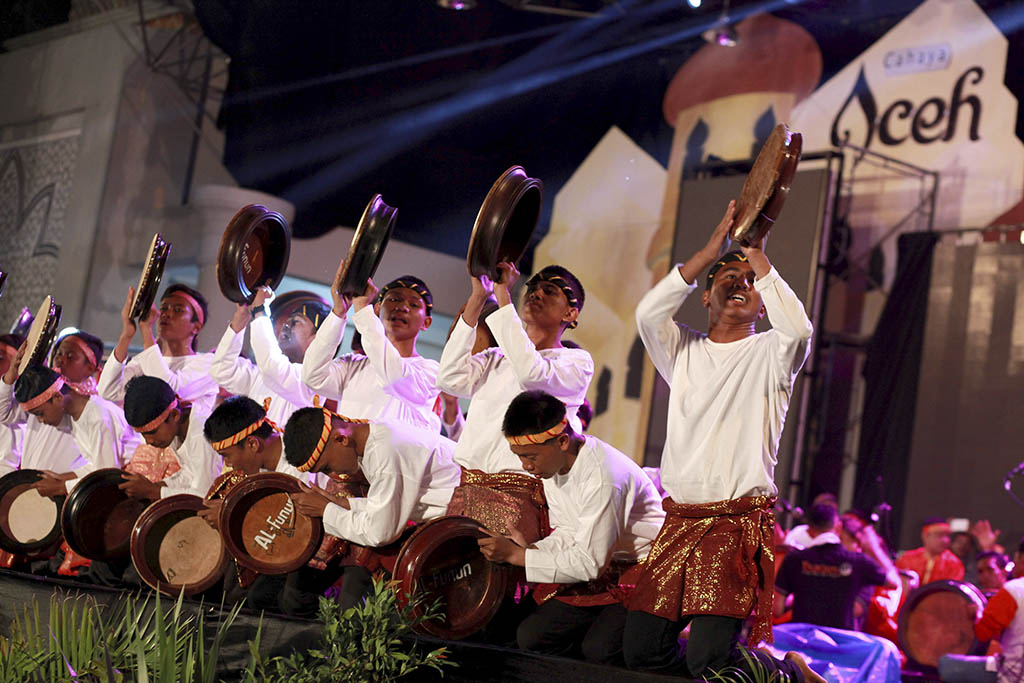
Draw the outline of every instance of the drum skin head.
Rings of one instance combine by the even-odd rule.
[[[57,332],[61,317],[62,307],[56,304],[52,296],[47,296],[43,301],[34,318],[26,339],[27,344],[26,351],[19,366],[19,374],[23,373],[29,366],[43,364],[45,361]]]
[[[308,517],[297,512],[289,494],[300,492],[299,481],[287,474],[267,472],[250,476],[229,490],[223,498],[219,520],[220,531],[227,551],[244,567],[269,575],[286,574],[303,566],[314,556],[323,538],[322,520],[317,517]]]
[[[945,580],[925,584],[909,595],[899,614],[898,636],[900,648],[908,658],[922,669],[933,671],[937,669],[939,659],[943,654],[980,655],[985,653],[984,644],[978,643],[975,637],[974,622],[968,615],[968,606],[974,604],[977,608],[977,614],[981,615],[987,601],[978,589],[971,584],[959,581]]]
[[[42,471],[27,469],[14,471],[0,478],[0,548],[10,553],[32,557],[42,557],[52,555],[61,542],[60,511],[65,497],[53,499],[40,496],[31,486],[42,477]]]
[[[130,551],[130,535],[138,517],[147,506],[146,502],[130,497],[117,487],[124,481],[122,469],[104,468],[93,472],[82,479],[67,496],[61,511],[61,526],[66,541],[73,551],[89,559],[104,561],[128,559]]]
[[[183,592],[187,597],[201,592],[220,582],[229,560],[229,556],[218,532],[196,514],[204,508],[203,498],[188,494],[178,494],[153,502],[138,518],[131,534],[131,559],[141,578],[151,587],[174,598]]]
[[[244,207],[232,218],[225,230],[220,244],[217,261],[217,277],[220,288],[225,297],[236,303],[246,304],[251,303],[259,286],[266,285],[275,290],[286,273],[290,255],[291,228],[282,215],[256,203]]]
[[[467,517],[444,517],[419,526],[403,545],[396,562],[394,578],[399,584],[399,600],[403,605],[408,604],[410,595],[423,600],[413,606],[413,617],[423,615],[423,606],[440,600],[444,617],[440,620],[424,622],[415,627],[419,633],[457,641],[478,631],[493,618],[513,583],[513,570],[510,566],[488,561],[479,550],[477,539],[489,536],[480,523]]]
[[[782,209],[797,167],[802,147],[802,135],[791,132],[785,124],[780,123],[773,130],[765,142],[747,178],[735,208],[734,223],[730,236],[733,241],[746,246],[757,244],[770,230]]]
[[[155,233],[146,257],[129,316],[131,320],[140,320],[147,315],[154,303],[168,256],[172,245],[164,240],[160,233]]]
[[[381,195],[377,194],[370,200],[361,217],[346,257],[339,287],[340,294],[356,297],[363,294],[368,282],[376,271],[392,233],[397,215],[397,209],[384,203]]]
[[[540,216],[543,203],[543,184],[539,179],[529,177],[521,166],[513,166],[504,172],[490,189],[478,213],[471,236],[467,256],[467,268],[474,277],[485,275],[495,281],[498,277],[497,264],[504,261],[516,263],[528,246]]]

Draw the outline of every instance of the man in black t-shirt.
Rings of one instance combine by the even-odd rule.
[[[789,553],[784,560],[776,577],[775,612],[781,615],[787,594],[793,594],[792,621],[852,630],[854,626],[853,607],[858,593],[865,585],[895,585],[895,571],[890,559],[883,554],[877,542],[871,543],[872,534],[865,534],[864,551],[874,555],[875,560],[865,554],[850,551],[843,547],[835,530],[838,516],[835,508],[827,505],[816,505],[811,508],[808,518],[808,531],[813,541],[805,549]]]

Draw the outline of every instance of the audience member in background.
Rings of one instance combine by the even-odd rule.
[[[867,553],[861,554],[844,548],[835,530],[838,520],[837,509],[828,503],[813,505],[808,515],[808,533],[811,541],[806,548],[788,553],[776,577],[775,614],[782,615],[787,594],[793,594],[793,621],[851,630],[854,626],[854,602],[862,587],[868,585],[897,586],[898,580],[895,569],[878,542],[872,527],[866,525],[858,532],[858,539]]]
[[[809,534],[809,529],[808,524],[804,523],[793,527],[786,535],[784,544],[796,548],[801,548],[808,547],[812,538]],[[816,495],[812,502],[812,506],[820,504],[826,504],[838,510],[838,500],[835,494],[828,492],[824,492]]]
[[[965,573],[964,567],[959,558],[949,550],[950,536],[950,526],[943,517],[929,517],[923,524],[921,529],[922,547],[905,552],[897,561],[896,566],[901,569],[908,569],[917,572],[921,585],[945,579],[962,580]]]
[[[951,533],[950,538],[949,550],[959,558],[965,569],[965,580],[971,583],[977,584],[978,578],[976,563],[976,559],[980,551],[974,538],[968,531],[958,531]]]
[[[1007,575],[1006,571],[1007,559],[1002,553],[994,551],[988,551],[980,554],[976,559],[975,563],[978,579],[975,584],[990,599],[1007,581]]]

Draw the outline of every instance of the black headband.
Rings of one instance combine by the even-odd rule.
[[[716,273],[724,266],[729,263],[736,262],[748,262],[747,258],[741,251],[732,251],[725,254],[711,266],[707,277],[706,290],[710,289],[713,283],[713,279]]]
[[[424,302],[427,316],[431,316],[433,302],[431,292],[425,283],[420,279],[414,276],[409,275],[405,275],[390,282],[383,286],[380,291],[377,298],[378,303],[383,301],[385,295],[389,290],[397,288],[405,288],[410,289],[418,294]]]

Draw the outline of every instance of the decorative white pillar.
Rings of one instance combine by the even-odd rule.
[[[198,211],[201,233],[199,249],[196,261],[199,268],[197,289],[207,297],[209,305],[209,318],[199,337],[197,349],[203,351],[215,348],[234,312],[236,304],[228,300],[221,294],[217,279],[216,266],[219,247],[224,231],[232,217],[243,207],[250,204],[259,204],[279,213],[290,223],[295,217],[295,206],[284,199],[254,190],[222,185],[200,185],[193,190],[191,203]]]

